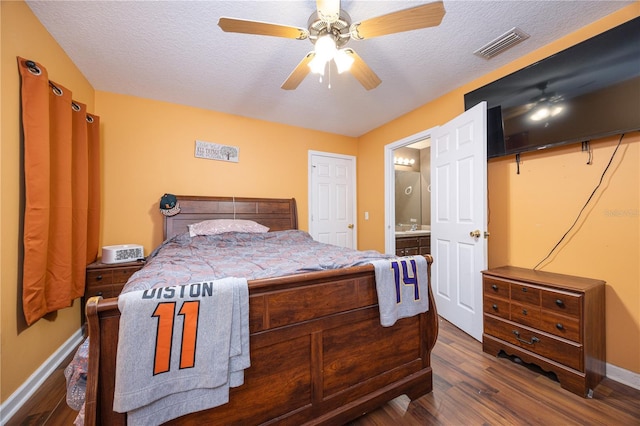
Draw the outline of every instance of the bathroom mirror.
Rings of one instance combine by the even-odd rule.
[[[425,140],[406,147],[402,147],[394,150],[395,178],[395,217],[396,231],[410,230],[414,224],[416,229],[430,229],[431,219],[430,166],[430,140]]]
[[[396,225],[405,225],[409,226],[414,225],[418,226],[422,225],[421,200],[421,179],[420,172],[414,171],[395,170],[395,197]]]

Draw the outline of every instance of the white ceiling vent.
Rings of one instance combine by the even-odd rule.
[[[528,38],[530,36],[521,30],[515,27],[482,47],[473,52],[474,54],[486,59],[490,59]]]

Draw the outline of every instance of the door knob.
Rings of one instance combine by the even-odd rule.
[[[349,224],[348,227],[349,229],[353,229],[354,228],[354,224]]]
[[[481,231],[479,230],[475,230],[470,232],[470,236],[474,238],[479,238],[481,235]]]

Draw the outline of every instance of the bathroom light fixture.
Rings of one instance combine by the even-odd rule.
[[[399,165],[411,165],[415,164],[415,159],[412,159],[400,157],[394,157],[394,164]]]

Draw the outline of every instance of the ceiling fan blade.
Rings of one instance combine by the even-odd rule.
[[[291,73],[282,85],[281,88],[285,90],[295,90],[298,86],[304,79],[310,71],[309,63],[315,56],[315,52],[309,52],[296,67]]]
[[[351,34],[353,38],[360,39],[366,39],[406,31],[419,29],[436,26],[440,24],[445,14],[444,6],[442,1],[435,2],[391,13],[352,24],[351,29]]]
[[[271,36],[303,40],[304,39],[308,38],[309,34],[308,30],[303,28],[263,22],[221,17],[219,20],[218,24],[221,29],[226,32],[232,32],[250,34]]]
[[[347,48],[343,50],[355,60],[351,66],[350,71],[355,78],[359,81],[366,90],[370,90],[376,88],[381,82],[380,78],[375,73],[353,49]]]
[[[316,0],[317,12],[319,18],[323,21],[329,23],[335,22],[339,19],[340,15],[340,0]]]

